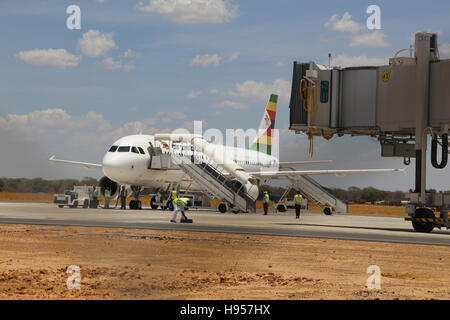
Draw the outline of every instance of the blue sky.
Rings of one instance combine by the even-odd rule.
[[[210,4],[206,14],[185,5],[187,0],[148,0],[22,1],[0,1],[0,70],[0,131],[3,118],[3,144],[7,144],[11,154],[33,160],[33,166],[26,162],[11,164],[17,157],[7,158],[0,167],[0,176],[43,176],[53,178],[94,174],[76,169],[50,167],[44,160],[50,152],[62,157],[74,157],[78,160],[99,161],[108,145],[120,134],[128,134],[139,129],[150,132],[186,125],[193,120],[205,120],[209,128],[246,128],[258,126],[265,102],[272,90],[280,94],[277,128],[286,129],[289,121],[288,102],[293,60],[326,62],[328,52],[332,52],[339,64],[380,62],[393,55],[396,50],[409,46],[411,37],[415,31],[439,31],[439,42],[445,45],[440,53],[450,55],[450,1],[434,1],[432,6],[423,1],[254,1],[191,0],[194,5]],[[318,142],[317,155],[336,160],[335,167],[401,167],[401,160],[379,158],[378,144],[366,139],[344,138],[334,143]],[[335,182],[326,178],[324,182],[333,185],[369,184],[389,188],[408,188],[412,179],[406,178],[392,186],[386,179],[371,176],[369,182],[357,177]],[[285,145],[294,146],[282,153],[282,160],[306,160],[305,139],[284,132]],[[374,4],[381,6],[382,28],[371,43],[365,40],[371,33],[365,27],[367,17],[366,8]],[[73,3],[81,8],[81,30],[67,30],[66,25],[66,8]],[[30,157],[23,149],[10,146],[28,144],[26,150],[36,149]],[[49,58],[47,49],[65,50]],[[56,132],[54,122],[61,118],[65,119]],[[446,181],[436,180],[439,187],[445,188]],[[350,152],[356,148],[363,151],[356,156]],[[91,54],[96,44],[101,54]],[[87,37],[84,48],[79,42],[83,37]],[[72,65],[67,67],[65,59],[72,59]],[[349,31],[348,26],[353,26],[359,30]]]

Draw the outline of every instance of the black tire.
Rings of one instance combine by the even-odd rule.
[[[226,204],[222,203],[220,205],[219,203],[218,209],[220,213],[225,213],[227,212],[227,208]]]
[[[282,213],[287,212],[287,207],[285,205],[281,205],[281,204],[277,206],[277,211]]]
[[[83,203],[83,208],[89,208],[89,200],[85,199]]]
[[[58,205],[59,208],[64,208],[64,205]]]
[[[72,208],[77,208],[78,206],[78,201],[74,201],[72,206],[71,204],[69,207]]]
[[[155,200],[156,199],[152,198],[151,201],[150,205],[152,209],[153,210],[157,210],[158,209],[158,205],[155,205],[153,204]]]
[[[167,207],[168,210],[173,211],[174,210],[173,203],[171,200]]]
[[[413,221],[412,224],[415,231],[419,233],[431,233],[436,226],[436,222],[425,222]],[[429,209],[425,208],[419,208],[418,210],[417,208],[414,217],[415,218],[427,219],[431,219],[435,220],[437,218],[436,217],[433,211]]]
[[[332,208],[328,207],[325,207],[323,211],[325,215],[331,216],[333,213],[333,212]]]
[[[135,210],[136,208],[136,204],[135,200],[131,200],[129,203],[129,209],[131,210]]]

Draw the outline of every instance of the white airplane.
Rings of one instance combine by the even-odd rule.
[[[49,161],[79,165],[91,169],[102,169],[104,174],[99,183],[103,195],[106,188],[110,189],[113,197],[117,195],[121,184],[130,188],[135,192],[136,202],[129,205],[134,209],[141,209],[141,203],[138,199],[138,192],[144,188],[159,190],[167,189],[173,183],[179,183],[179,187],[182,191],[189,187],[189,191],[202,191],[201,187],[194,182],[177,166],[166,166],[161,163],[165,154],[169,158],[176,155],[188,157],[193,155],[194,145],[186,141],[178,142],[160,138],[165,137],[170,139],[171,134],[151,135],[138,134],[123,137],[113,143],[103,159],[102,164],[57,159],[53,155]],[[298,166],[330,163],[330,161],[279,162],[278,158],[272,155],[272,138],[276,117],[277,95],[272,94],[264,112],[259,131],[261,134],[249,149],[232,147],[216,144],[209,144],[210,149],[220,154],[225,154],[229,157],[237,171],[249,177],[252,182],[247,182],[246,190],[255,201],[259,194],[257,186],[258,182],[274,179],[284,179],[288,176],[315,175],[331,174],[340,175],[359,173],[383,173],[404,171],[404,169],[377,169],[355,170],[320,170],[298,171],[291,169]],[[200,154],[201,161],[208,163],[214,162],[209,154]],[[156,160],[154,150],[159,150],[161,156]]]

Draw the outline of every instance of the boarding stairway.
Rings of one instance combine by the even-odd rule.
[[[206,163],[198,159],[193,159],[193,156],[188,156],[172,153],[172,161],[195,182],[200,186],[206,195],[212,199],[216,198],[227,202],[229,206],[233,211],[256,212],[256,208],[255,201],[246,193],[243,185],[237,180],[231,179],[231,175],[227,173],[224,169],[219,166],[212,163]]]
[[[293,176],[289,178],[292,183],[292,187],[299,191],[310,201],[316,204],[321,208],[325,210],[327,208],[332,208],[332,210],[338,213],[347,213],[348,209],[347,204],[337,198],[326,190],[318,183],[315,180],[308,176]]]

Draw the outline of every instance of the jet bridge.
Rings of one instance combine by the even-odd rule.
[[[412,158],[416,159],[415,190],[409,194],[411,204],[406,208],[415,230],[419,232],[430,232],[436,227],[450,229],[448,214],[450,206],[450,195],[426,193],[426,160],[428,134],[432,136],[431,159],[432,165],[438,169],[444,169],[448,163],[448,137],[450,125],[450,60],[440,60],[436,33],[416,33],[414,48],[401,49],[389,61],[389,65],[345,68],[332,68],[313,63],[294,62],[292,88],[290,104],[290,129],[298,133],[303,132],[307,134],[311,142],[315,136],[330,139],[335,136],[352,135],[370,136],[379,139],[383,157],[402,157],[406,166],[410,164]],[[438,220],[430,207],[439,210],[442,214]],[[404,51],[411,51],[410,57],[398,57]]]

